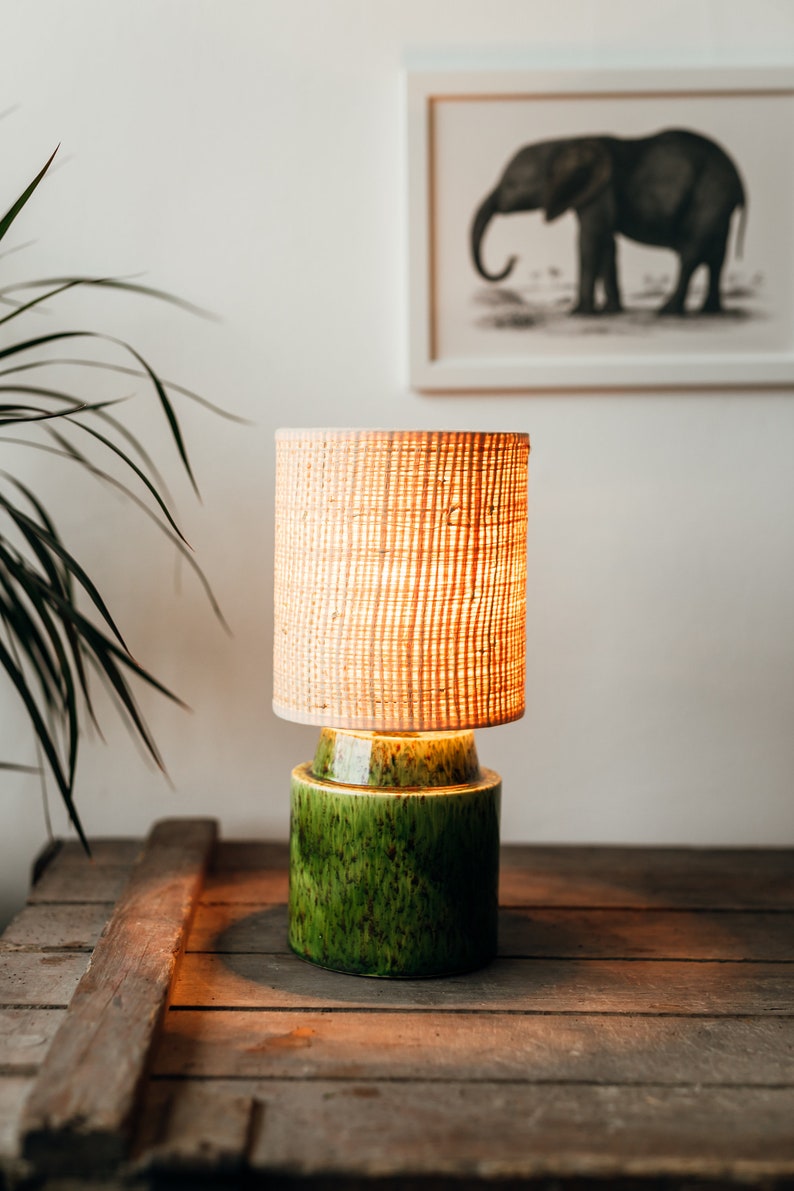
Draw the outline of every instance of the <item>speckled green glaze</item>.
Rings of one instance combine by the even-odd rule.
[[[473,730],[428,733],[381,734],[323,728],[312,765],[313,776],[352,785],[382,788],[431,787],[460,785],[478,780],[480,773]]]
[[[338,971],[381,977],[423,977],[468,971],[486,964],[496,953],[497,923],[500,778],[488,770],[472,785],[432,793],[362,790],[316,779],[309,764],[294,769],[292,777],[290,848],[289,937],[291,949],[307,960]]]

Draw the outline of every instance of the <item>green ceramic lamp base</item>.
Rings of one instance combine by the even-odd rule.
[[[445,975],[474,970],[495,956],[497,927],[500,779],[494,772],[479,770],[472,732],[384,735],[323,730],[314,763],[298,766],[292,773],[290,852],[289,943],[298,956],[337,971],[371,976],[412,978]]]

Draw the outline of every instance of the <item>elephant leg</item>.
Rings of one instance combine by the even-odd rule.
[[[599,280],[603,282],[606,298],[604,309],[611,312],[620,310],[621,306],[617,280],[615,238],[612,232],[604,227],[603,220],[597,220],[589,213],[580,216],[579,253],[580,272],[578,301],[571,313],[581,315],[592,315],[600,312],[596,305],[595,294],[596,284]]]
[[[578,243],[579,273],[578,300],[571,313],[577,315],[592,315],[596,313],[595,302],[595,285],[599,270],[601,251],[601,238],[595,235],[591,226],[587,223],[580,220]]]
[[[610,313],[617,313],[623,309],[621,300],[617,273],[616,244],[614,236],[606,237],[603,249],[600,273],[604,286],[605,296],[604,311]]]
[[[679,263],[679,273],[675,288],[670,296],[659,309],[658,313],[664,315],[685,315],[685,307],[686,297],[693,273],[701,262],[701,252],[691,249],[680,252]]]
[[[707,294],[701,309],[701,313],[722,313],[723,309],[721,298],[721,279],[726,253],[728,233],[728,225],[719,234],[715,235],[705,259],[709,275],[709,282]]]

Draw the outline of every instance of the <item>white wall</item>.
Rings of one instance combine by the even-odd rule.
[[[34,325],[96,325],[134,341],[162,372],[255,421],[242,429],[180,404],[205,504],[197,506],[184,482],[174,484],[185,527],[235,629],[232,641],[219,630],[189,574],[175,592],[173,559],[140,519],[114,498],[80,486],[60,464],[4,447],[2,466],[22,467],[56,501],[62,531],[101,581],[138,658],[192,703],[192,716],[147,695],[143,703],[165,753],[174,789],[144,766],[121,729],[105,716],[106,744],[88,742],[82,756],[78,803],[90,834],[141,833],[159,815],[216,814],[226,835],[286,835],[289,770],[313,751],[315,731],[278,722],[270,711],[272,433],[277,424],[526,429],[532,434],[527,714],[523,722],[481,734],[480,757],[501,770],[505,783],[503,834],[506,839],[771,844],[794,841],[794,638],[793,395],[788,392],[423,396],[407,388],[405,156],[401,67],[408,53],[428,64],[580,65],[785,64],[794,54],[794,6],[784,0],[622,0],[218,0],[11,0],[5,14],[4,106],[17,105],[0,123],[0,206],[10,203],[60,140],[59,164],[27,208],[12,241],[34,243],[1,261],[5,280],[74,272],[134,274],[219,312],[223,322],[208,323],[167,307],[95,293]],[[28,863],[45,837],[39,792],[33,779],[4,773],[0,798],[0,899],[6,911],[24,895]],[[4,686],[0,758],[34,759],[24,720]],[[153,411],[134,418],[174,476],[173,452]]]

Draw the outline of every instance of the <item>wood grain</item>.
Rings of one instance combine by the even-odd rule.
[[[256,1123],[258,1102],[254,1096],[224,1094],[222,1105],[212,1096],[207,1096],[205,1086],[154,1084],[150,1086],[146,1106],[133,1147],[132,1169],[137,1173],[152,1173],[161,1179],[171,1174],[223,1180],[243,1171],[248,1164],[248,1153],[252,1130]]]
[[[295,957],[245,954],[224,956],[196,953],[185,955],[173,992],[172,1005],[196,1008],[340,1008],[464,1010],[507,1010],[523,1012],[562,1012],[688,1014],[794,1013],[794,982],[789,965],[766,964],[587,960],[577,961],[500,959],[478,973],[438,980],[408,981],[372,981],[325,971],[306,964]]]
[[[213,821],[161,822],[152,831],[111,920],[74,995],[68,1015],[54,1039],[27,1106],[22,1127],[23,1153],[40,1171],[77,1170],[99,1171],[114,1167],[124,1156],[131,1119],[146,1063],[165,1010],[170,986],[217,832]],[[7,956],[18,961],[27,956]]]
[[[491,1180],[547,1177],[726,1178],[759,1179],[794,1175],[794,1089],[720,1088],[705,1096],[696,1088],[671,1088],[649,1085],[642,1089],[610,1086],[461,1083],[330,1081],[215,1081],[191,1090],[194,1105],[202,1093],[207,1103],[201,1113],[222,1118],[227,1105],[244,1097],[262,1105],[250,1145],[250,1163],[261,1177],[335,1176],[340,1179],[439,1176]],[[178,1094],[178,1088],[165,1082],[158,1095]],[[161,1112],[155,1099],[146,1111]]]
[[[500,954],[506,956],[533,957],[726,960],[775,962],[794,962],[794,913],[757,911],[728,913],[705,910],[700,911],[549,908],[502,908],[500,915]]]
[[[591,1016],[454,1013],[394,1013],[385,1018],[370,1012],[250,1012],[225,1010],[213,1012],[169,1012],[152,1070],[158,1076],[206,1078],[257,1078],[544,1082],[553,1081],[654,1084],[794,1085],[794,1018],[743,1019],[607,1016],[597,1022],[598,1047],[593,1046],[595,1025]]]
[[[745,909],[794,910],[794,867],[790,849],[584,847],[509,845],[502,848],[500,905],[523,905],[578,906],[590,908],[621,906],[644,909],[674,908],[740,910]]]
[[[33,1076],[7,1075],[0,1077],[0,1160],[7,1171],[12,1171],[20,1155],[19,1138],[19,1126],[25,1102],[34,1084]],[[4,1174],[0,1169],[0,1178]],[[0,1186],[6,1187],[4,1181]]]
[[[59,868],[75,866],[82,868],[87,864],[93,864],[101,867],[110,866],[122,867],[128,869],[139,859],[144,847],[144,841],[138,838],[122,837],[92,837],[90,842],[91,850],[91,859],[87,858],[82,845],[75,839],[60,841],[60,847],[57,856],[57,863]]]
[[[282,869],[275,870],[271,869],[255,870],[244,869],[236,871],[215,871],[208,874],[201,897],[202,904],[246,904],[285,903],[288,895],[288,878],[287,871]]]
[[[589,1087],[468,1084],[415,1084],[408,1098],[400,1084],[326,1084],[314,1080],[310,1085],[235,1085],[234,1093],[249,1092],[263,1101],[262,1129],[252,1148],[251,1165],[260,1170],[351,1173],[365,1170],[374,1176],[437,1173],[505,1178],[546,1175],[722,1175],[740,1166],[744,1174],[794,1173],[794,1137],[789,1127],[794,1113],[794,1090],[722,1089],[706,1098],[695,1089]]]
[[[209,875],[218,875],[223,873],[240,871],[286,873],[289,859],[289,845],[287,841],[237,840],[228,840],[222,839],[218,841]]]
[[[43,903],[27,906],[20,911],[8,926],[0,941],[0,951],[92,950],[113,910],[115,904],[110,901],[85,904],[59,904]]]
[[[676,1189],[749,1185],[782,1191],[794,1185],[794,852],[781,850],[505,847],[502,864],[501,959],[480,972],[441,981],[375,981],[337,975],[302,963],[286,950],[286,845],[234,841],[217,846],[205,885],[179,867],[188,824],[181,822],[155,868],[169,880],[139,888],[140,901],[120,902],[91,964],[99,1013],[78,992],[67,1006],[109,909],[109,896],[128,878],[141,841],[103,840],[91,865],[74,845],[63,845],[0,944],[0,1181],[25,1174],[17,1132],[25,1096],[51,1084],[47,1070],[73,1014],[87,1029],[89,1064],[76,1061],[62,1078],[52,1137],[34,1153],[41,1173],[85,1170],[70,1187],[217,1187],[266,1184],[279,1188],[310,1178],[316,1187],[361,1191],[381,1177],[396,1187],[466,1191],[481,1183],[559,1191],[571,1184]],[[178,921],[188,952],[176,970],[172,1003],[159,1036],[135,1034],[147,1020],[142,987],[162,989],[161,944],[166,921]],[[90,1155],[79,1151],[90,1136],[65,1109],[87,1071],[92,1074],[93,1112],[116,1103]],[[138,1107],[119,1093],[121,1052],[128,1056],[129,1085],[144,1089]],[[102,954],[116,931],[116,959]],[[113,988],[109,1005],[99,995],[99,983]],[[186,935],[191,896],[198,909]],[[134,1131],[132,1166],[124,1157]]]
[[[499,953],[503,956],[534,958],[623,958],[794,961],[794,913],[742,912],[737,913],[624,910],[596,910],[516,907],[501,910],[499,918]],[[288,952],[286,905],[247,902],[200,903],[188,937],[187,950],[223,953],[255,952],[259,954]]]
[[[218,954],[253,952],[264,954],[286,954],[289,950],[287,935],[287,905],[256,902],[236,902],[216,903],[202,900],[197,907],[186,944],[186,952],[214,952]]]
[[[45,1057],[56,1032],[66,1015],[66,1009],[0,1009],[0,1072],[4,1074],[15,1073],[34,1074]]]
[[[794,911],[794,868],[790,849],[591,847],[504,845],[501,850],[500,904],[507,906],[545,906],[597,908],[749,910]],[[258,903],[286,901],[288,845],[280,843],[222,842],[202,900],[209,902],[244,902],[248,896]]]
[[[90,955],[83,953],[42,954],[37,952],[32,954],[22,953],[10,953],[0,954],[0,1007],[33,1006],[67,1007],[89,963]]]
[[[84,857],[82,861],[64,865],[56,863],[50,865],[36,885],[31,889],[28,899],[29,904],[49,903],[62,904],[68,903],[81,904],[116,902],[125,888],[130,870],[124,865],[101,865]]]

